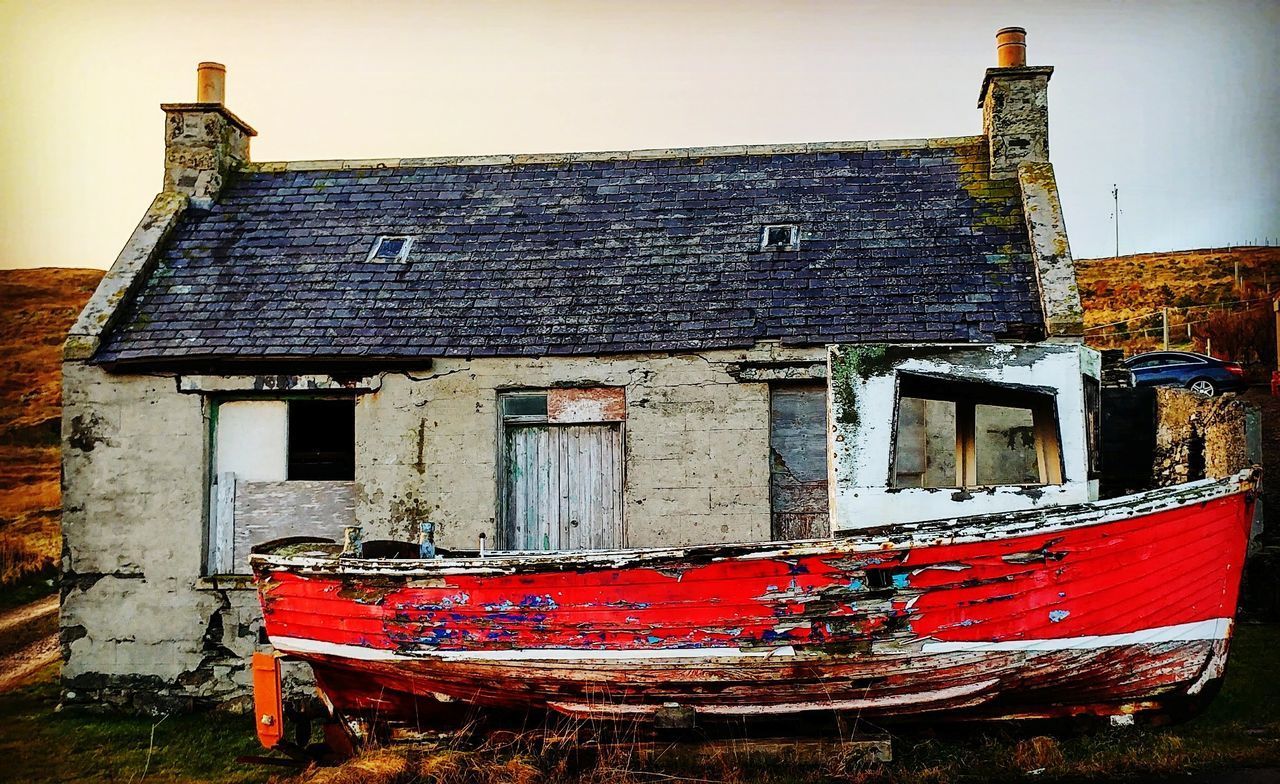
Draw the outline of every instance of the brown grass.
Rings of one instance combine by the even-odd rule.
[[[1171,347],[1193,347],[1204,322],[1190,324],[1192,336],[1188,338],[1186,324],[1206,318],[1210,311],[1196,306],[1256,299],[1280,291],[1280,247],[1245,247],[1241,248],[1178,251],[1107,258],[1076,260],[1077,279],[1085,312],[1086,335],[1091,346],[1124,348],[1129,354],[1155,349],[1163,339],[1159,314],[1104,329],[1089,328],[1170,308]],[[1254,308],[1269,308],[1268,302],[1254,303]],[[1236,264],[1240,270],[1240,284],[1235,281]]]
[[[0,586],[12,586],[39,576],[50,576],[61,551],[58,452],[57,447],[0,447]]]
[[[1016,743],[1012,753],[1012,762],[1016,767],[1028,770],[1045,769],[1055,768],[1062,765],[1065,760],[1057,740],[1047,736],[1036,736]]]
[[[387,749],[376,749],[337,767],[319,769],[307,780],[313,784],[396,784],[411,780],[412,764],[406,755]]]
[[[46,269],[0,271],[0,383],[0,586],[8,586],[50,571],[61,551],[58,428],[61,412],[61,345],[68,330],[102,275],[100,270]]]

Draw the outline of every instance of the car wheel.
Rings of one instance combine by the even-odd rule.
[[[1207,397],[1212,397],[1216,392],[1216,388],[1211,380],[1203,378],[1198,378],[1190,382],[1186,387],[1195,393]]]

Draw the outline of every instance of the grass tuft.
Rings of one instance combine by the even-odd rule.
[[[317,769],[308,780],[312,784],[407,784],[411,779],[412,764],[405,754],[388,749],[375,749],[337,767]]]
[[[1011,754],[1011,761],[1014,766],[1025,770],[1049,770],[1059,768],[1064,762],[1064,755],[1057,740],[1047,736],[1036,736],[1016,743]]]

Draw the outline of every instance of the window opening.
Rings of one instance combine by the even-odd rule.
[[[920,398],[904,397],[899,400],[899,419],[895,461],[895,487],[944,487],[953,485],[956,478],[955,403],[951,401],[931,400]]]
[[[381,236],[376,238],[368,259],[404,260],[408,255],[412,242],[412,238],[407,236]]]
[[[294,400],[289,402],[288,449],[288,480],[354,480],[355,426],[355,411],[354,400],[317,400]]]
[[[790,225],[771,225],[764,228],[762,236],[761,250],[794,250],[798,248],[799,236],[798,226]]]
[[[1035,438],[1034,417],[1030,408],[979,404],[974,406],[974,443],[977,485],[1012,485],[1041,484]]]
[[[249,549],[262,542],[288,536],[317,536],[340,540],[343,527],[355,523],[355,397],[331,398],[234,399],[217,401],[212,421],[213,427],[206,564],[207,574],[247,573]]]
[[[1048,393],[989,384],[938,379],[902,374],[900,378],[892,482],[894,487],[954,487],[1057,484],[1063,482],[1053,395]]]

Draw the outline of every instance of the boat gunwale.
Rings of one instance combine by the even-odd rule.
[[[952,517],[844,531],[823,539],[705,544],[674,547],[573,551],[499,551],[487,556],[441,557],[433,559],[372,559],[341,556],[289,555],[255,552],[248,559],[259,581],[265,572],[289,572],[330,576],[422,579],[458,575],[504,575],[533,572],[588,571],[628,568],[658,568],[671,563],[688,566],[731,559],[752,560],[830,554],[856,555],[892,552],[917,548],[994,541],[1089,527],[1205,503],[1255,490],[1261,473],[1256,465],[1224,478],[1199,480],[1096,501],[1007,512]],[[985,492],[982,487],[969,492]]]

